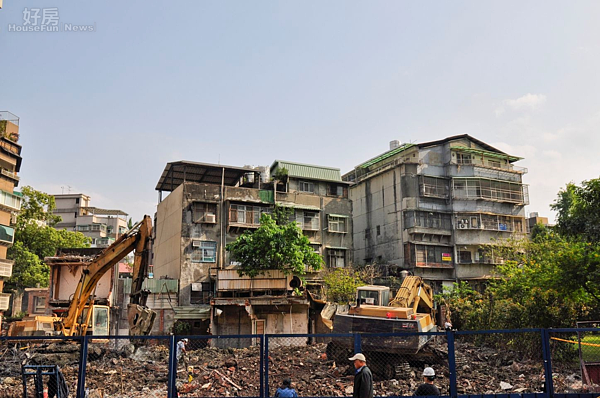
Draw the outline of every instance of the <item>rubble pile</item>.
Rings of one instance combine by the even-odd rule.
[[[154,397],[167,397],[169,348],[162,346],[146,346],[135,349],[131,344],[114,350],[102,344],[90,344],[85,385],[91,398],[111,397],[124,398],[143,396]],[[187,370],[183,364],[178,365],[177,384],[180,397],[223,396],[258,396],[260,389],[260,352],[258,347],[240,348],[223,348],[207,347],[195,350],[191,343],[187,355]],[[459,394],[525,393],[541,391],[543,380],[542,360],[517,360],[511,351],[476,347],[464,342],[456,342],[457,386]],[[290,377],[299,396],[347,396],[352,394],[353,372],[351,363],[336,363],[326,356],[326,344],[314,344],[305,346],[270,346],[268,359],[270,396],[273,396],[285,377]],[[79,356],[79,345],[71,343],[57,343],[39,347],[19,348],[1,347],[0,358],[4,365],[0,372],[0,398],[22,398],[21,364],[59,364],[73,396],[76,390]],[[373,371],[375,396],[411,395],[422,381],[421,373],[425,363],[409,359],[396,366],[394,379],[383,380],[374,363],[370,366]],[[558,392],[576,392],[582,389],[578,368],[562,369],[554,381]],[[437,374],[436,384],[444,395],[449,395],[449,372],[446,361],[431,363]],[[445,343],[432,345],[439,358],[446,358]],[[386,360],[383,356],[372,360]]]

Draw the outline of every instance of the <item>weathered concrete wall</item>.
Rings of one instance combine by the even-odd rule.
[[[158,206],[156,218],[156,235],[154,245],[154,277],[159,278],[164,276],[179,280],[181,264],[181,245],[182,211],[183,184],[169,194]]]
[[[489,276],[494,274],[495,266],[491,264],[481,264],[456,264],[456,277],[459,279],[463,279],[478,278],[484,276]]]
[[[220,185],[185,183],[181,204],[182,208],[181,225],[181,269],[179,277],[180,281],[180,305],[190,305],[191,299],[191,284],[195,282],[209,281],[210,277],[210,268],[217,267],[221,248],[221,222],[227,219],[226,212],[222,211],[220,201]],[[193,222],[193,206],[194,202],[214,203],[216,207],[216,216],[217,222],[214,224]],[[216,253],[214,262],[196,262],[192,256],[200,250],[193,246],[195,240],[216,243]]]

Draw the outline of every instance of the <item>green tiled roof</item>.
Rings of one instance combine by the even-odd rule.
[[[517,161],[523,159],[523,158],[512,156],[506,154],[500,153],[484,150],[466,147],[464,146],[452,146],[451,149],[454,150],[481,155],[502,159],[509,159],[509,161]]]
[[[337,181],[341,181],[341,176],[340,169],[321,166],[312,165],[275,160],[270,169],[272,175],[277,168],[287,168],[289,177],[296,178],[304,178],[312,180]]]
[[[414,144],[407,143],[397,148],[393,149],[358,166],[358,168],[367,168],[386,159],[387,159],[414,146]]]

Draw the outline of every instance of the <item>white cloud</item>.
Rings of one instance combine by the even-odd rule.
[[[544,94],[534,94],[528,93],[516,99],[509,99],[503,100],[501,105],[497,107],[494,111],[496,118],[506,112],[506,108],[516,111],[525,111],[532,110],[536,109],[540,107],[546,102],[547,98]]]
[[[546,102],[547,97],[542,94],[531,94],[529,93],[517,99],[509,99],[504,101],[505,104],[515,110],[534,109],[542,105]]]

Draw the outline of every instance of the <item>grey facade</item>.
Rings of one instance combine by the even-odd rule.
[[[209,330],[214,334],[285,333],[308,333],[316,322],[310,318],[310,304],[306,297],[292,296],[291,277],[275,272],[252,279],[239,276],[224,246],[234,241],[245,231],[259,228],[261,214],[272,212],[275,205],[291,208],[292,216],[309,239],[316,252],[322,254],[327,266],[336,267],[348,266],[352,261],[352,208],[348,196],[348,183],[341,180],[339,169],[277,161],[269,169],[245,168],[189,162],[176,162],[168,164],[157,186],[160,196],[155,223],[153,270],[155,278],[167,277],[179,280],[179,307],[175,312],[175,319],[188,321],[199,335]],[[264,174],[277,174],[277,169],[284,168],[289,171],[286,181],[270,182]],[[319,274],[307,274],[308,287],[318,284]],[[170,192],[163,200],[163,192]]]
[[[481,281],[493,277],[494,267],[503,260],[483,250],[482,245],[493,243],[494,239],[510,237],[512,233],[526,234],[524,205],[528,204],[528,191],[521,179],[526,170],[513,164],[519,159],[467,135],[460,135],[433,142],[402,145],[364,163],[342,177],[351,183],[350,198],[353,203],[353,237],[355,261],[359,264],[375,262],[388,265],[388,271],[392,274],[400,270],[409,270],[429,281],[436,290],[457,280]]]

